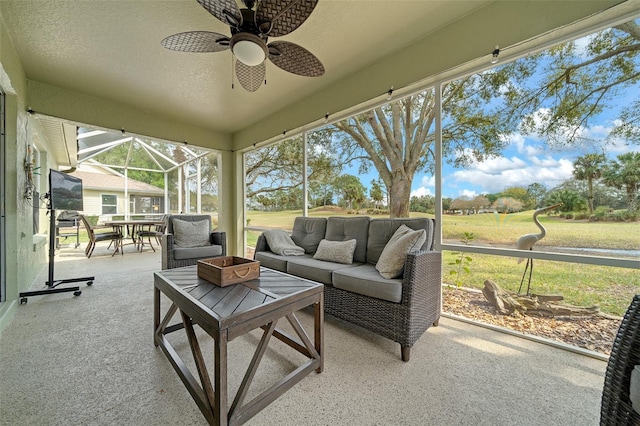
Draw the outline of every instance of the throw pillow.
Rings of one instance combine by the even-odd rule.
[[[192,222],[178,219],[173,219],[173,225],[174,243],[176,247],[187,248],[209,246],[210,226],[210,222],[206,220]]]
[[[406,256],[411,250],[418,249],[423,245],[426,240],[426,231],[423,229],[416,231],[403,224],[397,230],[385,246],[376,265],[376,269],[380,272],[381,276],[388,279],[399,277],[403,272]]]
[[[353,257],[357,244],[357,240],[353,239],[345,241],[333,241],[322,239],[319,244],[316,252],[313,257],[314,259],[327,261],[345,264],[349,264],[353,263]]]

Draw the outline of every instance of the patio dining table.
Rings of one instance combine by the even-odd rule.
[[[163,221],[156,219],[132,219],[130,220],[119,220],[103,221],[104,225],[111,226],[115,229],[119,229],[124,238],[125,235],[131,238],[131,242],[126,244],[121,241],[120,250],[123,250],[122,246],[132,244],[138,246],[138,232],[147,228],[163,225]],[[126,233],[124,232],[126,227]]]

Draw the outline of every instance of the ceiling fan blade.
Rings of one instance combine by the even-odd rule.
[[[185,52],[194,52],[198,53],[223,51],[229,48],[230,39],[226,36],[218,33],[205,31],[192,31],[175,34],[167,37],[161,41],[161,45],[168,49]]]
[[[266,71],[266,67],[265,62],[255,66],[249,66],[236,59],[235,63],[236,75],[243,88],[250,92],[254,92],[260,88],[265,79]]]
[[[274,37],[282,36],[292,32],[302,24],[307,19],[314,9],[317,4],[318,0],[263,0],[258,3],[255,15],[255,22],[256,26],[262,34]]]
[[[269,58],[275,65],[284,70],[298,75],[312,77],[322,76],[325,71],[324,67],[320,60],[310,52],[304,48],[294,43],[283,41],[278,41],[268,44]]]
[[[233,27],[238,28],[242,26],[243,20],[241,12],[237,5],[235,0],[197,0],[200,5],[212,15],[224,23]]]

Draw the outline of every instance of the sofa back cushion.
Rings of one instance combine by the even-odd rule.
[[[306,253],[311,254],[315,253],[321,240],[325,238],[327,222],[327,218],[296,217],[291,236],[292,239],[297,246],[304,248]]]
[[[374,219],[370,221],[367,247],[366,254],[366,262],[375,265],[378,261],[382,252],[389,241],[399,227],[403,224],[414,230],[424,229],[426,232],[426,239],[420,250],[432,250],[434,238],[434,220],[429,218],[394,218],[392,219]]]
[[[357,241],[353,257],[353,262],[357,262],[364,263],[366,259],[367,244],[367,240],[369,233],[369,227],[370,217],[329,217],[327,220],[327,225],[325,239],[332,241],[345,241],[353,239]]]

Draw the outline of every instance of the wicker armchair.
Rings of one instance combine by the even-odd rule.
[[[640,413],[634,410],[629,397],[630,389],[630,377],[635,366],[640,364],[640,295],[636,295],[625,314],[613,344],[605,376],[602,399],[600,424],[609,426],[640,425]]]
[[[207,215],[169,215],[167,218],[167,225],[166,232],[162,237],[162,270],[169,269],[197,264],[197,260],[220,256],[226,256],[226,232],[211,231],[211,216]],[[208,244],[194,247],[181,247],[176,244],[176,235],[174,235],[174,220],[180,220],[190,222],[208,221]]]

